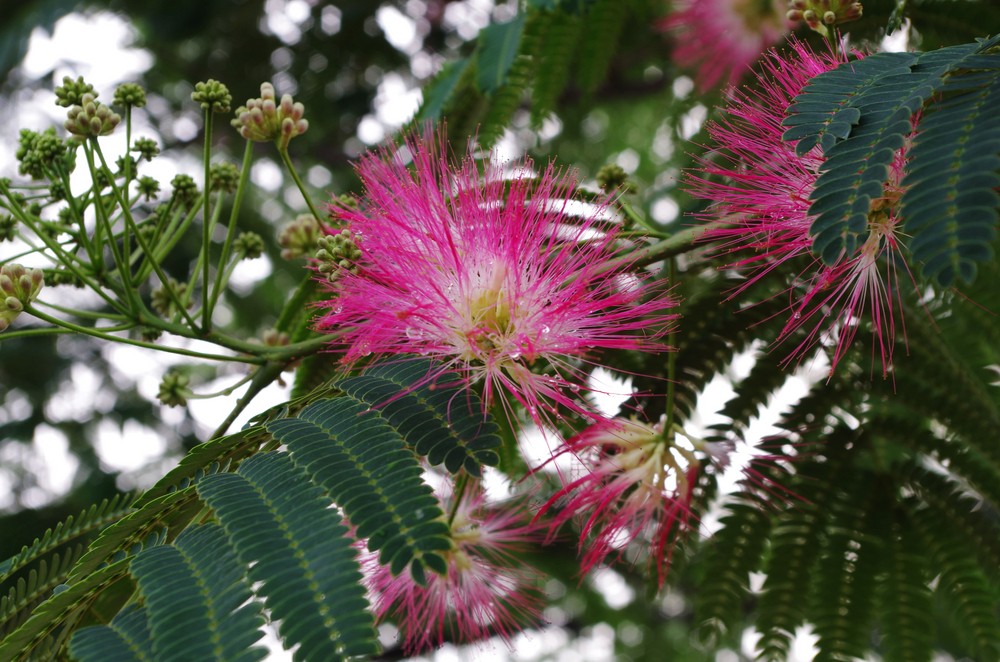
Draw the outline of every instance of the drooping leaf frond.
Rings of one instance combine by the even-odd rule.
[[[432,466],[443,464],[451,474],[464,469],[473,476],[481,476],[481,465],[494,466],[500,461],[496,450],[502,442],[496,424],[482,414],[482,403],[477,395],[462,389],[426,383],[433,367],[427,360],[392,362],[375,366],[361,375],[336,381],[335,386],[354,398],[374,408],[406,441],[418,454],[425,456]]]
[[[996,49],[1000,41],[995,38],[976,44],[959,45],[924,53],[879,53],[814,77],[787,111],[785,140],[797,140],[796,151],[801,155],[819,145],[824,153],[823,171],[810,195],[814,249],[828,265],[855,251],[868,229],[868,217],[874,203],[883,196],[888,171],[896,155],[912,139],[916,146],[908,154],[901,203],[907,232],[914,234],[910,245],[925,274],[945,286],[960,278],[970,283],[975,277],[976,265],[990,257],[998,216],[995,189],[1000,183],[1000,129],[984,127],[998,91],[1000,56]],[[976,132],[975,145],[968,144],[969,132]]]
[[[237,660],[250,662],[264,657],[267,651],[252,644],[264,634],[259,629],[263,624],[257,603],[248,603],[251,593],[243,579],[244,573],[228,543],[225,534],[217,524],[186,529],[171,545],[161,545],[144,550],[132,559],[129,572],[136,578],[145,603],[152,649],[157,660]]]
[[[354,550],[336,511],[303,471],[294,465],[287,454],[271,452],[257,455],[245,461],[236,473],[209,475],[198,482],[197,491],[215,511],[240,561],[250,568],[248,576],[251,582],[262,582],[257,594],[263,598],[274,619],[280,620],[279,631],[287,647],[298,644],[296,660],[336,660],[375,652],[375,638],[371,616],[368,612]],[[238,634],[241,641],[247,644],[247,628],[241,628]]]
[[[304,410],[295,418],[279,419],[268,424],[269,431],[289,448],[297,464],[307,470],[317,484],[323,486],[355,527],[358,537],[366,538],[369,549],[380,552],[380,560],[398,574],[409,566],[415,579],[422,582],[426,566],[438,572],[445,572],[446,565],[440,553],[450,547],[448,531],[440,505],[422,479],[420,465],[401,437],[377,412],[348,396],[314,403]]]
[[[125,515],[131,508],[132,495],[122,494],[93,505],[75,518],[71,516],[52,529],[48,529],[42,537],[35,540],[30,546],[26,546],[16,555],[0,563],[0,585],[27,565],[61,546],[78,540],[96,532]]]
[[[151,662],[156,659],[153,652],[153,640],[151,636],[146,609],[134,605],[130,605],[117,614],[109,625],[93,626],[82,628],[73,635],[70,645],[70,652],[80,662]]]

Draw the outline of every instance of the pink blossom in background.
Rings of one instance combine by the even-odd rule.
[[[620,245],[605,206],[570,202],[577,188],[573,178],[550,165],[537,175],[528,159],[509,164],[506,173],[497,163],[477,164],[471,152],[459,162],[449,154],[443,134],[410,138],[402,148],[389,148],[363,157],[357,169],[365,188],[359,209],[335,204],[333,212],[357,238],[361,257],[351,271],[344,270],[319,326],[342,333],[331,349],[343,352],[347,362],[417,353],[442,361],[442,370],[455,369],[468,384],[481,383],[487,407],[501,391],[523,405],[536,422],[560,405],[579,411],[589,410],[575,395],[586,383],[580,362],[594,360],[601,349],[660,351],[668,349],[662,340],[676,316],[666,311],[677,304],[643,277],[632,278],[626,265],[607,267]]]
[[[538,624],[541,620],[542,595],[539,589],[541,575],[513,555],[522,548],[540,542],[541,535],[535,526],[524,521],[516,504],[504,503],[491,506],[485,502],[481,489],[477,485],[470,488],[454,513],[451,525],[453,548],[447,554],[448,569],[446,576],[428,572],[427,586],[418,585],[407,572],[394,577],[388,567],[378,563],[378,554],[362,553],[361,564],[377,621],[391,620],[401,629],[404,652],[410,654],[439,646],[445,642],[466,643],[478,641],[495,635],[507,640],[524,627]],[[442,506],[449,513],[450,504],[446,501]]]
[[[632,420],[616,418],[602,420],[568,441],[563,451],[575,455],[583,464],[584,476],[566,482],[539,511],[539,516],[553,510],[552,532],[571,520],[580,523],[579,547],[582,554],[581,569],[585,574],[595,566],[623,556],[630,543],[636,542],[648,549],[650,565],[655,565],[661,587],[665,579],[676,539],[686,531],[691,517],[690,504],[700,463],[692,450],[677,447],[673,442],[673,432],[665,436],[662,424],[650,425]]]
[[[897,154],[884,189],[884,196],[875,203],[869,215],[868,235],[852,255],[843,255],[837,263],[827,267],[812,252],[810,197],[825,157],[818,146],[801,157],[795,153],[795,143],[782,141],[784,112],[809,79],[846,61],[829,53],[816,53],[803,43],[793,42],[789,56],[771,53],[765,60],[758,87],[735,91],[720,121],[709,123],[708,132],[720,150],[702,159],[699,168],[687,175],[691,194],[713,201],[707,211],[698,216],[706,221],[730,220],[732,225],[707,231],[703,238],[717,244],[717,255],[732,255],[734,261],[725,267],[746,273],[747,281],[733,293],[737,297],[775,269],[796,270],[788,275],[798,276],[788,292],[788,319],[776,342],[790,341],[794,345],[785,362],[797,362],[818,344],[832,345],[831,371],[847,352],[865,316],[873,327],[873,351],[880,355],[884,377],[891,366],[899,311],[898,268],[906,269],[899,237],[900,223],[896,206],[905,157],[902,151]]]
[[[698,89],[703,91],[729,84],[734,85],[750,72],[750,68],[766,50],[781,41],[790,31],[793,24],[786,19],[787,3],[783,0],[676,0],[672,5],[671,13],[660,23],[660,27],[674,36],[673,58],[683,68],[695,70]]]

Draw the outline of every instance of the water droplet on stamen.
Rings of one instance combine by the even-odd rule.
[[[801,319],[801,313],[799,312],[795,312],[793,316],[794,319]]]

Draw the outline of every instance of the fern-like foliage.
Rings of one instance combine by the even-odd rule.
[[[263,634],[258,628],[263,623],[255,603],[248,603],[251,593],[243,579],[244,574],[219,525],[210,524],[187,529],[172,544],[152,547],[136,555],[131,561],[130,572],[136,579],[145,603],[143,610],[128,609],[114,624],[81,629],[72,637],[71,652],[81,660],[136,659],[133,645],[140,644],[158,660],[210,659],[252,661],[263,657],[267,651],[251,644]],[[111,646],[116,652],[110,655],[105,646]]]
[[[398,433],[374,411],[366,405],[351,398],[345,397],[315,403],[301,412],[297,418],[274,420],[267,428],[290,449],[297,463],[307,469],[316,483],[324,487],[355,527],[358,536],[366,539],[369,549],[380,552],[381,563],[391,566],[394,573],[402,572],[408,565],[417,582],[425,581],[425,567],[443,573],[447,567],[440,553],[450,547],[444,515],[437,501],[421,478],[421,467]]]
[[[973,282],[978,264],[990,259],[999,216],[996,189],[1000,184],[1000,130],[991,119],[1000,88],[1000,37],[978,43],[954,46],[925,53],[881,53],[848,63],[813,78],[787,111],[785,140],[797,140],[796,150],[801,155],[819,145],[826,157],[811,197],[813,248],[827,264],[833,264],[845,253],[852,254],[867,233],[868,217],[874,203],[883,196],[889,169],[899,150],[912,140],[902,184],[901,206],[914,258],[921,263],[924,275],[946,286],[958,279]]]
[[[254,456],[242,464],[236,473],[207,476],[197,483],[199,493],[217,514],[244,565],[253,564],[248,576],[251,581],[262,582],[260,591],[273,617],[281,621],[280,632],[287,645],[299,644],[295,659],[313,660],[320,659],[335,660],[375,652],[374,632],[360,580],[360,573],[346,528],[321,491],[286,454],[273,452]],[[248,622],[245,627],[230,636],[241,635],[246,644],[246,633],[254,630]]]
[[[61,546],[79,540],[100,530],[119,519],[131,509],[131,495],[123,494],[94,505],[83,511],[76,517],[71,516],[52,529],[48,529],[42,537],[37,539],[30,545],[25,547],[16,555],[0,563],[0,585],[24,567]]]
[[[530,109],[533,124],[537,127],[557,107],[560,96],[575,85],[587,93],[593,93],[605,78],[628,17],[640,14],[638,5],[652,4],[611,0],[588,0],[581,2],[528,2],[515,19],[506,23],[487,26],[481,32],[471,55],[446,64],[430,84],[415,118],[419,122],[446,120],[470,134],[475,133],[481,145],[490,146],[499,138],[519,107],[526,103]],[[575,63],[578,76],[572,76]]]
[[[479,475],[483,466],[498,463],[499,429],[477,397],[454,385],[429,361],[418,359],[371,366],[364,373],[320,385],[301,397],[264,413],[242,431],[195,447],[176,468],[127,508],[122,499],[87,511],[80,519],[63,525],[3,564],[12,587],[0,601],[0,660],[59,659],[70,653],[80,660],[260,659],[262,650],[254,646],[265,618],[277,620],[284,645],[296,648],[296,660],[336,660],[371,656],[378,646],[356,555],[361,540],[398,574],[408,569],[416,581],[426,582],[428,572],[445,572],[444,554],[452,545],[443,511],[422,476],[422,457],[451,471]],[[103,526],[84,553],[78,542]]]

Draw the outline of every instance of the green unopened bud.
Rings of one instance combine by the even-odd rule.
[[[82,76],[78,77],[75,81],[66,75],[63,79],[63,85],[55,88],[56,104],[63,107],[69,107],[82,104],[84,95],[90,95],[94,100],[99,96],[93,86],[85,82]]]
[[[129,172],[133,175],[135,174],[137,167],[137,161],[130,155],[125,155],[117,158],[116,161],[116,166],[118,173],[123,175],[125,171],[127,162]]]
[[[145,106],[147,102],[146,94],[143,88],[139,85],[135,83],[123,83],[117,87],[113,95],[113,103],[118,106],[140,108]]]
[[[80,105],[73,105],[68,112],[66,121],[64,125],[67,131],[74,135],[85,138],[109,135],[121,121],[121,117],[107,106],[96,101],[96,97],[89,93],[83,95]]]
[[[355,235],[345,228],[337,234],[320,237],[318,241],[319,249],[316,254],[317,270],[333,283],[339,280],[343,271],[349,271],[356,274],[358,260],[361,258],[361,252],[356,243]]]
[[[19,145],[15,155],[20,164],[18,173],[30,176],[34,179],[42,179],[48,176],[52,170],[64,164],[67,151],[67,146],[64,141],[58,138],[54,129],[50,128],[41,133],[25,129],[21,130],[19,136]]]
[[[183,204],[188,205],[192,204],[198,196],[198,188],[193,178],[185,174],[178,174],[171,180],[172,192],[173,197]]]
[[[49,196],[51,200],[55,201],[66,200],[67,191],[64,183],[60,180],[57,180],[50,183],[49,190]]]
[[[230,122],[246,140],[262,142],[276,141],[281,149],[286,147],[291,139],[306,132],[308,128],[308,121],[304,119],[304,105],[293,101],[292,95],[284,95],[279,102],[276,98],[275,90],[272,84],[266,82],[261,84],[261,97],[247,100],[246,105],[238,108],[236,112],[236,118]]]
[[[170,370],[165,374],[159,388],[158,398],[161,403],[167,406],[186,406],[188,398],[193,397],[193,391],[188,387],[190,380],[189,376],[174,370]]]
[[[227,87],[222,83],[213,79],[209,79],[208,81],[196,83],[195,90],[191,96],[193,101],[199,103],[202,108],[206,110],[211,109],[212,112],[221,113],[229,112],[231,108],[232,97]]]
[[[44,276],[41,269],[27,269],[20,264],[8,263],[0,267],[0,314],[0,331],[4,331],[38,295],[44,284]]]
[[[131,151],[139,153],[139,158],[151,161],[154,157],[158,155],[160,151],[157,143],[154,139],[148,138],[139,138],[134,141]]]
[[[144,197],[146,201],[150,201],[157,196],[160,190],[160,184],[155,178],[148,176],[143,176],[138,179],[138,192]]]
[[[170,318],[179,311],[166,286],[162,286],[153,290],[151,294],[151,303],[153,310],[165,318]],[[173,290],[176,295],[177,299],[182,301],[187,289],[187,283],[180,283],[172,278],[168,277],[168,281],[169,287]]]
[[[75,274],[69,270],[61,269],[46,269],[44,272],[45,284],[47,287],[68,285],[73,287],[80,288],[84,287],[83,281]]]
[[[601,167],[596,175],[596,180],[603,191],[608,192],[612,192],[618,190],[625,193],[630,193],[634,192],[635,188],[634,184],[629,180],[627,172],[619,165],[615,163],[608,163]]]
[[[295,220],[284,227],[281,232],[278,239],[279,246],[282,248],[281,257],[286,260],[314,254],[319,247],[319,239],[321,235],[321,228],[319,223],[313,215],[309,214],[299,215]]]
[[[154,342],[162,335],[163,331],[157,328],[148,326],[142,326],[139,330],[141,339],[146,342]]]
[[[809,28],[825,36],[829,36],[829,28],[851,21],[856,20],[862,16],[863,10],[861,3],[854,0],[790,0],[786,17],[792,21],[804,21]]]
[[[13,240],[15,236],[17,221],[14,217],[8,214],[0,215],[0,242]]]
[[[242,232],[236,239],[234,243],[235,250],[240,253],[247,259],[255,259],[259,257],[263,254],[265,247],[264,240],[259,234],[252,232]]]
[[[214,191],[221,191],[231,193],[235,191],[237,187],[240,173],[239,169],[235,164],[227,162],[221,162],[210,165],[210,189]]]

